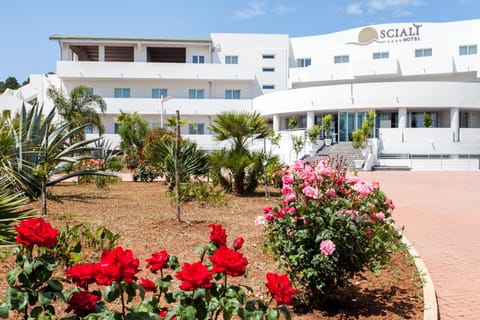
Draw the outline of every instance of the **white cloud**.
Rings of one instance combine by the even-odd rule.
[[[276,5],[272,7],[268,7],[265,0],[251,0],[248,5],[248,8],[236,11],[233,16],[238,19],[251,19],[258,16],[265,15],[269,13],[280,15],[286,14],[295,11],[295,9],[286,5],[280,4]]]
[[[351,3],[346,7],[346,11],[348,14],[355,15],[360,15],[363,13],[363,9],[362,8],[361,3]]]
[[[254,17],[266,14],[266,5],[265,1],[261,0],[254,0],[249,3],[249,4],[248,8],[234,12],[234,16],[239,19],[250,19]]]

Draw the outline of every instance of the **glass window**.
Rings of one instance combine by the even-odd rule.
[[[262,57],[264,59],[274,59],[275,57],[275,55],[273,54],[263,54]]]
[[[415,57],[423,57],[432,56],[432,49],[430,48],[426,48],[428,49],[416,49],[415,52]]]
[[[88,134],[92,134],[94,133],[94,129],[93,126],[89,126],[85,127],[85,133]]]
[[[299,58],[301,59],[297,59],[297,67],[307,67],[311,65],[311,58]]]
[[[275,70],[275,68],[271,67],[266,67],[262,68],[262,71],[265,72],[274,72]]]
[[[152,91],[152,98],[159,99],[161,99],[168,96],[168,90],[166,89],[161,89],[153,88]]]
[[[204,99],[204,90],[202,89],[189,89],[189,99]]]
[[[94,93],[93,88],[87,88],[86,95],[88,97],[90,97],[94,95]]]
[[[205,62],[205,57],[200,55],[196,55],[192,56],[192,63],[200,64],[204,64]]]
[[[388,59],[389,57],[389,52],[374,52],[373,55],[373,59]]]
[[[121,125],[120,123],[115,123],[114,126],[114,132],[115,134],[119,134],[119,130]]]
[[[334,62],[335,64],[344,63],[349,63],[349,56],[347,55],[341,55],[339,56],[335,56],[334,58]]]
[[[267,90],[271,90],[275,89],[275,85],[264,84],[263,86],[262,84],[262,89]]]
[[[225,99],[240,99],[240,90],[225,90]]]
[[[238,64],[238,56],[225,56],[225,64]]]
[[[477,45],[464,45],[459,47],[459,55],[473,55],[477,54]]]
[[[114,91],[114,97],[117,98],[129,98],[130,96],[130,88],[115,88]]]

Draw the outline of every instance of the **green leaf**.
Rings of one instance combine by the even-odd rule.
[[[113,285],[107,286],[105,287],[104,294],[104,299],[108,302],[112,302],[117,299],[120,295],[121,294],[120,287],[118,283],[115,282],[111,284]]]
[[[7,289],[6,296],[6,302],[10,304],[11,306],[11,310],[23,311],[28,302],[28,293],[25,292],[17,289],[16,287],[10,287]]]
[[[279,313],[277,309],[273,309],[269,308],[266,313],[266,320],[277,320],[279,317]]]
[[[38,299],[41,305],[45,305],[50,303],[52,301],[53,297],[52,293],[47,291],[48,292],[40,291],[38,295]]]
[[[63,287],[60,281],[52,279],[51,279],[47,281],[47,283],[52,290],[55,291],[61,292],[63,289]]]
[[[284,305],[283,305],[278,309],[281,311],[285,318],[285,320],[291,320],[291,316],[290,312],[286,306]]]
[[[9,314],[9,309],[10,311],[11,306],[10,304],[6,302],[2,302],[2,304],[0,304],[0,317],[3,318],[8,318]]]
[[[18,276],[23,272],[22,268],[18,267],[16,267],[8,272],[6,278],[9,285],[9,286],[13,286],[14,285],[16,281]]]

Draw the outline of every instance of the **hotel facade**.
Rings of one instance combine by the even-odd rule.
[[[51,104],[44,94],[49,86],[59,87],[67,93],[76,86],[83,85],[104,98],[108,107],[102,119],[106,129],[106,137],[115,143],[119,142],[117,117],[121,112],[138,112],[149,122],[152,128],[165,126],[166,119],[174,115],[177,109],[190,123],[182,128],[182,134],[197,142],[205,149],[217,149],[226,145],[214,141],[208,128],[216,114],[226,111],[256,111],[266,117],[274,130],[282,135],[280,147],[267,146],[264,141],[253,143],[252,148],[267,148],[278,154],[284,162],[290,163],[296,158],[292,150],[291,135],[301,135],[315,124],[320,124],[323,115],[332,114],[334,126],[331,133],[337,143],[351,142],[351,133],[360,127],[368,110],[375,110],[377,116],[366,168],[376,165],[405,165],[417,170],[478,170],[480,154],[480,56],[478,52],[480,19],[441,23],[397,23],[368,26],[322,35],[293,37],[283,34],[212,34],[206,39],[143,38],[53,35],[49,39],[59,43],[60,55],[55,75],[32,75],[30,84],[16,91],[5,92],[0,101],[5,107],[5,101],[16,97],[24,101],[33,96],[47,105]],[[294,130],[288,129],[288,121],[294,117],[299,125]],[[431,119],[431,127],[426,128],[424,119],[427,114]]]

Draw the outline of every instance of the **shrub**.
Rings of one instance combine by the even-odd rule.
[[[187,320],[202,319],[231,319],[236,316],[240,319],[278,319],[282,313],[286,319],[291,319],[286,305],[292,304],[296,292],[287,276],[268,272],[266,276],[267,299],[255,298],[249,301],[245,288],[251,292],[252,290],[244,286],[228,283],[230,279],[245,276],[249,262],[240,251],[245,241],[240,237],[234,240],[231,249],[227,245],[227,237],[226,232],[221,225],[211,225],[210,242],[205,246],[200,248],[201,256],[197,262],[180,265],[176,256],[170,256],[164,249],[154,253],[146,261],[146,268],[158,278],[155,282],[147,278],[138,279],[136,275],[140,270],[140,260],[134,256],[132,251],[119,246],[102,252],[98,262],[73,265],[65,271],[66,279],[55,276],[59,262],[55,257],[55,245],[66,240],[58,238],[59,232],[40,218],[25,220],[17,227],[19,243],[16,260],[17,267],[7,272],[7,285],[6,300],[0,304],[0,318],[9,318],[11,310],[23,315],[24,319],[56,319],[56,307],[61,301],[69,305],[64,312],[74,312],[63,320],[90,319],[119,320],[134,319],[183,319]],[[64,289],[64,283],[74,287],[70,290]],[[181,284],[171,285],[175,277]],[[89,288],[90,284],[95,284],[94,291]],[[179,288],[171,291],[171,287]],[[270,305],[274,299],[276,304]]]
[[[313,298],[323,299],[335,288],[344,286],[353,275],[376,263],[388,261],[389,257],[388,251],[398,243],[398,236],[391,222],[390,215],[393,204],[379,189],[379,183],[368,184],[362,181],[356,176],[347,175],[344,169],[337,170],[329,167],[327,161],[322,161],[316,164],[305,165],[303,161],[297,161],[295,165],[283,172],[282,200],[277,206],[264,208],[264,216],[259,217],[257,221],[265,223],[266,240],[265,245],[273,251],[276,259],[285,270],[300,291],[299,298],[303,304],[314,303]]]

